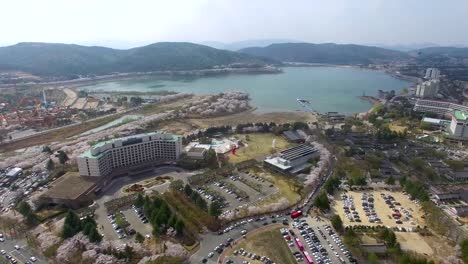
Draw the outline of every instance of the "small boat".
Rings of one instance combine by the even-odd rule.
[[[301,103],[305,103],[310,104],[310,101],[305,99],[302,99],[298,98],[297,101]]]

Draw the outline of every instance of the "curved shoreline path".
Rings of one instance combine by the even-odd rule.
[[[250,95],[252,106],[258,107],[258,112],[274,112],[303,110],[302,106],[296,102],[298,98],[310,101],[312,109],[321,112],[335,111],[349,114],[368,111],[371,106],[369,102],[362,101],[358,97],[364,93],[371,96],[377,95],[378,90],[388,91],[393,90],[398,91],[409,86],[411,82],[398,79],[384,72],[350,67],[285,67],[283,73],[277,74],[231,74],[218,76],[194,78],[166,79],[111,81],[81,87],[89,91],[118,92],[127,91],[150,92],[165,91],[188,92],[199,94],[212,94],[235,90],[246,92]]]

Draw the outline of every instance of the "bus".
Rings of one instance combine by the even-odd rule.
[[[314,264],[312,257],[307,253],[309,252],[304,251],[303,253],[307,264]]]
[[[302,216],[302,211],[296,211],[291,214],[291,218],[294,219],[299,217]]]
[[[300,240],[298,239],[300,238],[295,238],[295,242],[300,251],[304,251],[304,248]]]

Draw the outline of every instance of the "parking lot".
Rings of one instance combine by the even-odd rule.
[[[260,177],[243,173],[240,173],[239,176],[232,176],[222,181],[217,181],[212,183],[205,187],[197,188],[197,191],[209,202],[216,200],[221,201],[224,205],[224,211],[234,210],[236,208],[244,207],[262,200],[271,195],[278,192],[278,189],[269,182]]]
[[[344,225],[383,225],[392,227],[403,228],[410,230],[418,226],[424,226],[423,213],[417,201],[412,201],[409,196],[403,192],[382,190],[380,191],[355,191],[341,192],[335,196],[335,201],[333,204],[333,210],[340,216],[343,221]]]
[[[138,232],[145,236],[151,233],[152,228],[149,223],[143,223],[130,206],[119,208],[117,212],[122,214],[129,225],[126,229],[122,228],[122,232],[115,232],[119,230],[114,227],[109,213],[106,208],[105,203],[128,195],[128,194],[121,191],[123,187],[133,183],[161,176],[169,176],[175,180],[179,179],[184,181],[191,174],[183,171],[179,168],[170,166],[156,168],[153,173],[139,175],[135,177],[124,177],[115,179],[104,191],[104,194],[96,200],[97,207],[95,211],[96,222],[98,223],[99,231],[104,235],[107,240],[117,240],[121,239],[123,243],[134,239],[133,235],[129,235],[128,231],[133,232]],[[150,190],[156,190],[162,193],[170,187],[168,182],[164,184],[155,186]]]
[[[27,264],[38,263],[47,263],[46,259],[39,255],[35,254],[32,249],[28,248],[25,240],[19,240],[7,238],[4,234],[0,234],[0,263],[7,263],[7,261],[10,263],[23,263]]]
[[[308,218],[296,219],[291,223],[290,228],[283,234],[298,262],[303,261],[306,263],[321,263],[325,264],[338,263],[355,263],[355,259],[351,255],[344,245],[340,237],[336,233],[330,225],[319,218],[315,218],[307,217]]]

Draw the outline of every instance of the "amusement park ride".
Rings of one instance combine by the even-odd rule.
[[[57,117],[57,115],[60,111],[60,107],[51,108],[47,102],[46,98],[45,91],[43,91],[43,102],[40,102],[36,97],[28,96],[23,97],[14,105],[3,103],[4,109],[4,113],[0,113],[0,125],[7,125],[5,126],[14,125],[36,126],[45,127],[50,127],[54,125]]]

